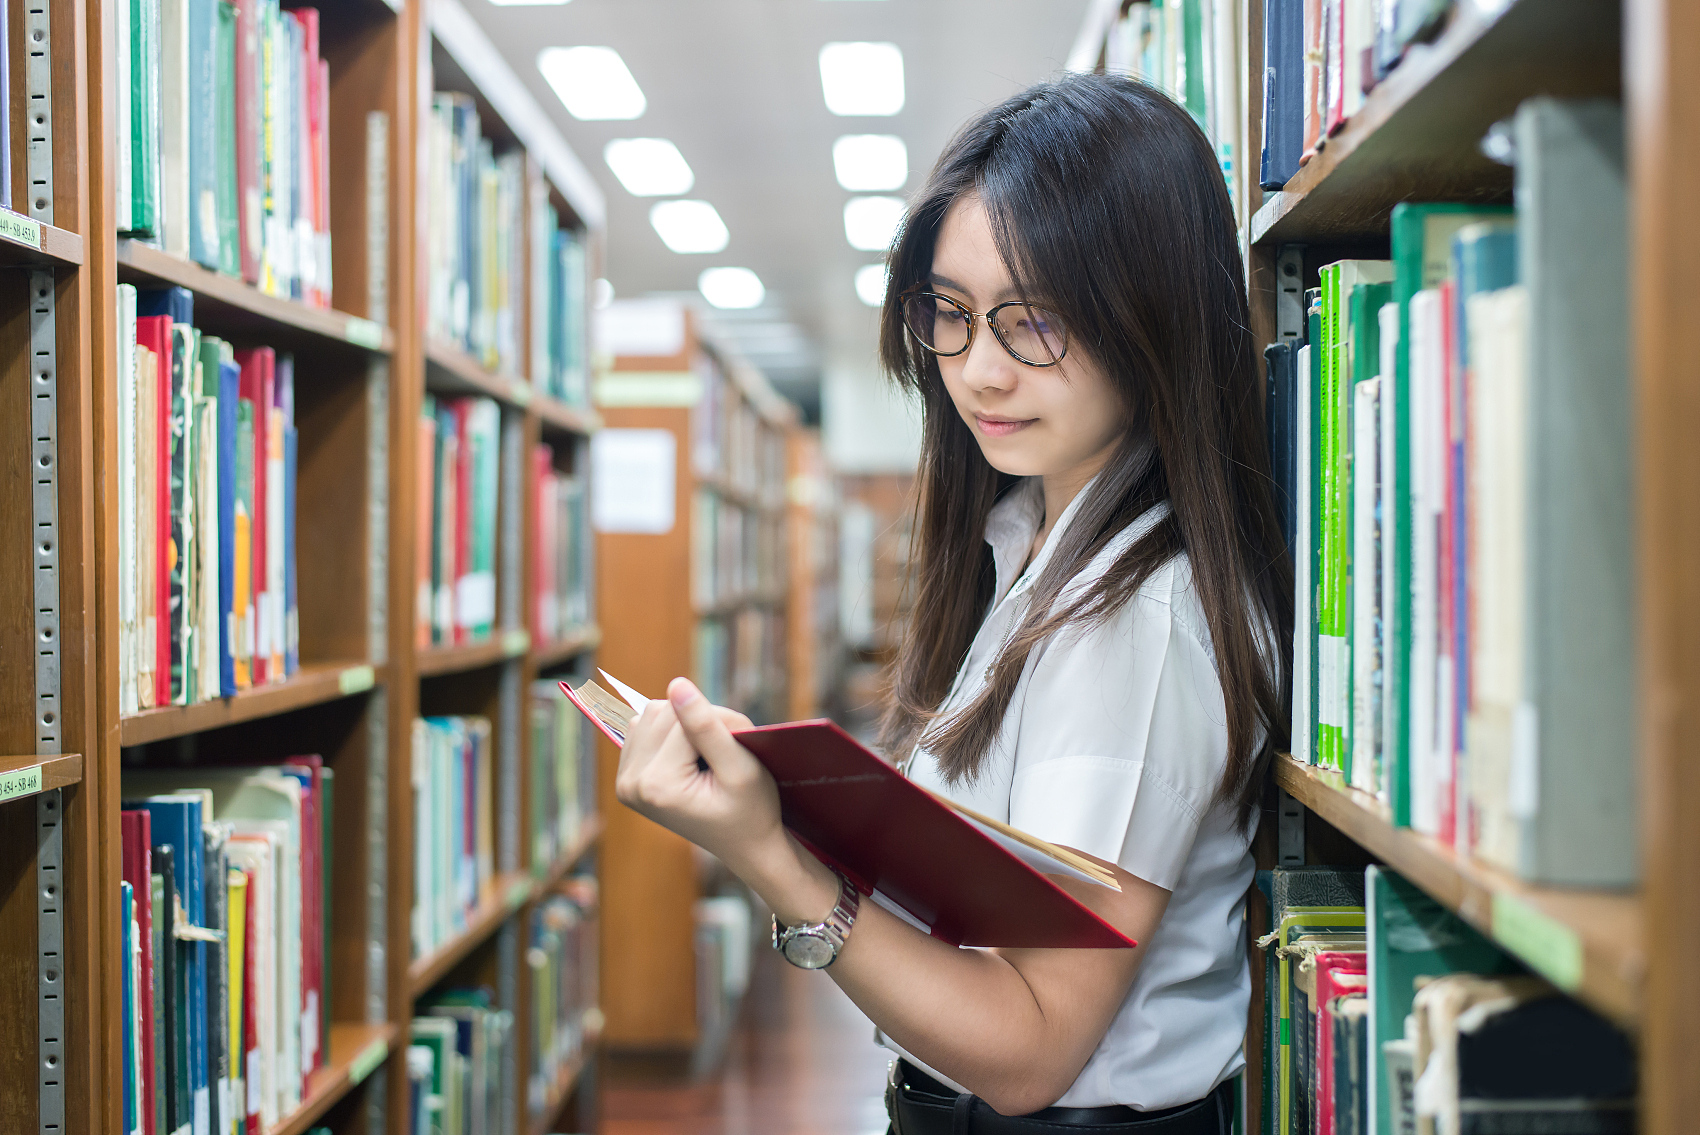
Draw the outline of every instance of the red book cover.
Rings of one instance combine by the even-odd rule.
[[[422,650],[430,647],[432,639],[433,601],[432,584],[433,518],[435,514],[435,479],[436,419],[429,415],[421,415],[418,424],[416,483],[417,500],[416,515],[416,646]]]
[[[302,232],[302,243],[315,243],[314,236],[322,227],[318,213],[320,197],[319,139],[324,127],[321,117],[319,45],[319,10],[312,8],[300,8],[289,12],[301,29],[302,55],[300,73],[300,147],[296,159],[301,178],[299,198],[300,218],[308,232]],[[311,279],[303,281],[303,300],[311,306],[326,307],[320,285],[328,266],[315,261]],[[310,252],[316,257],[319,250],[314,246]]]
[[[252,685],[257,686],[269,681],[271,647],[269,630],[271,597],[266,593],[267,567],[267,463],[269,448],[270,415],[273,411],[275,354],[271,347],[238,350],[236,357],[240,370],[239,398],[252,400],[254,407],[254,451],[253,456],[254,512],[250,525],[251,540],[250,577],[252,582],[251,621],[253,629]]]
[[[262,170],[259,45],[261,0],[234,0],[237,10],[237,36],[235,62],[236,167],[239,247],[242,279],[257,285],[260,276],[263,215],[261,191]]]
[[[1119,948],[1137,945],[1098,916],[1012,848],[1016,842],[973,820],[904,776],[829,720],[820,720],[759,727],[733,734],[776,778],[785,826],[825,862],[845,872],[863,893],[943,941],[954,945],[1035,948]],[[618,746],[623,737],[609,728],[566,682],[560,682],[562,692]],[[1054,874],[1069,870],[1058,862]]]
[[[321,860],[323,844],[320,806],[322,786],[322,760],[316,756],[294,756],[284,759],[284,764],[307,772],[311,780],[302,795],[302,824],[303,848],[300,856],[301,894],[302,1019],[301,1027],[303,1091],[306,1075],[324,1064],[326,1054],[319,1050],[320,1016],[325,1010],[322,981],[323,905]]]
[[[170,452],[172,320],[168,315],[138,317],[137,322],[137,344],[154,352],[158,360],[157,402],[155,420],[155,444],[159,471],[152,504],[156,523],[154,588],[157,632],[155,641],[154,706],[171,705],[170,680],[169,582],[172,547],[170,536]]]
[[[258,903],[251,898],[246,904],[244,933],[247,946],[244,952],[241,996],[244,1004],[241,1045],[245,1099],[242,1103],[245,1114],[245,1135],[263,1135],[260,1105],[262,1097],[258,1014],[259,992],[256,974],[257,940],[256,910]],[[255,876],[252,872],[244,871],[250,897],[256,894]]]
[[[1314,1049],[1317,1075],[1317,1096],[1316,1107],[1317,1135],[1335,1135],[1335,1105],[1332,1001],[1343,994],[1367,992],[1366,955],[1363,951],[1323,951],[1315,954],[1316,976],[1315,1016],[1317,1033]]]
[[[454,565],[453,576],[455,591],[453,641],[459,643],[466,640],[466,625],[460,591],[462,581],[470,571],[470,511],[472,483],[471,447],[468,430],[469,400],[461,399],[452,404],[457,439],[455,476],[456,484],[456,505],[454,539]]]
[[[1323,94],[1324,0],[1303,0],[1303,34],[1304,52],[1303,83],[1303,142],[1301,165],[1313,154],[1322,135]]]
[[[142,1121],[143,1135],[158,1135],[154,1102],[156,1067],[156,1055],[154,1051],[154,959],[152,950],[151,813],[145,809],[121,811],[122,880],[131,884],[136,900],[135,905],[140,943],[140,986],[137,991],[141,1020],[141,1050],[137,1057],[141,1065]]]

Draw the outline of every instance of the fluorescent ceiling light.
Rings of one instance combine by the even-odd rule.
[[[562,5],[570,0],[486,0],[493,6],[529,6]]]
[[[693,173],[676,146],[670,140],[654,138],[611,139],[606,145],[604,154],[607,164],[628,192],[636,196],[671,196],[688,192],[694,183]]]
[[[846,237],[852,247],[862,251],[884,251],[890,247],[905,211],[905,204],[901,198],[883,196],[852,197],[844,206],[844,221]]]
[[[896,44],[875,42],[837,42],[824,45],[818,55],[824,98],[829,111],[839,116],[890,116],[902,110],[905,99],[902,53]]]
[[[872,307],[879,307],[883,305],[887,289],[888,274],[885,264],[868,264],[857,269],[854,279],[854,286],[859,299],[865,304]]]
[[[858,192],[891,190],[900,188],[908,178],[906,146],[901,138],[893,135],[870,135],[842,135],[833,144],[833,159],[837,180],[844,189]]]
[[[647,107],[645,97],[617,51],[605,46],[546,47],[538,55],[538,69],[569,112],[579,120],[629,120],[641,116]]]
[[[748,309],[760,306],[765,297],[765,288],[757,275],[751,269],[740,267],[718,267],[704,270],[699,277],[699,291],[712,306],[724,309]]]
[[[650,222],[669,249],[678,253],[712,253],[722,251],[729,243],[729,233],[722,219],[710,203],[699,200],[670,200],[655,204],[650,211]]]

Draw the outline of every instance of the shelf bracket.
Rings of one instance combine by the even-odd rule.
[[[38,985],[38,1120],[40,1135],[65,1135],[65,1017],[63,968],[63,882],[62,789],[53,789],[40,793],[36,799],[37,846],[36,863],[38,944],[37,951]]]
[[[34,220],[46,224],[54,223],[51,43],[48,0],[27,0],[24,21],[26,60],[25,72],[28,214]]]
[[[42,756],[61,753],[61,710],[60,600],[57,528],[56,363],[56,300],[54,272],[39,269],[29,274],[31,444],[33,597],[35,620],[35,751]]]
[[[1276,258],[1277,297],[1276,302],[1276,324],[1277,342],[1297,342],[1305,336],[1306,313],[1304,303],[1304,270],[1303,255],[1305,246],[1301,244],[1288,244],[1278,247]]]
[[[1306,860],[1305,835],[1305,807],[1284,789],[1277,789],[1278,800],[1277,823],[1277,860],[1281,867],[1303,866]]]

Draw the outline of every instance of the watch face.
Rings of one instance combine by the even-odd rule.
[[[794,935],[783,946],[783,954],[790,963],[804,969],[820,969],[826,967],[834,959],[835,953],[830,942],[824,937],[804,932]]]

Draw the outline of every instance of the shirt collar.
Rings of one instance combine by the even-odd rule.
[[[1096,474],[1073,498],[1047,536],[1045,542],[1024,574],[1020,569],[1040,525],[1043,513],[1043,493],[1041,477],[1026,477],[995,504],[988,514],[985,529],[985,540],[992,548],[996,573],[995,606],[1005,598],[1020,574],[1028,578],[1037,578],[1097,479]]]

